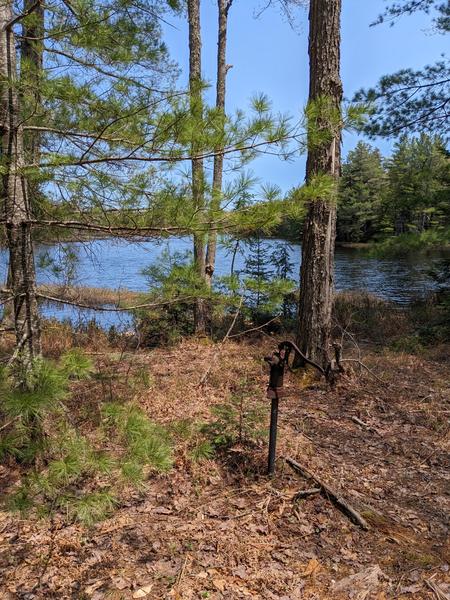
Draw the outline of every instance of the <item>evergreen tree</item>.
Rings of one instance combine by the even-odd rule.
[[[187,4],[189,28],[189,80],[191,113],[193,124],[191,150],[192,158],[191,163],[192,183],[191,181],[193,207],[196,213],[203,216],[205,211],[205,183],[204,160],[199,156],[202,152],[200,132],[203,116],[202,79],[201,64],[201,51],[200,0],[188,0]],[[199,279],[206,282],[205,231],[194,232],[194,263],[197,270]],[[194,315],[194,326],[196,333],[204,334],[206,330],[206,306],[204,298],[197,298]]]
[[[271,263],[269,251],[263,240],[259,235],[246,240],[245,263],[243,271],[248,289],[246,301],[247,305],[253,308],[256,312],[267,302],[268,298],[266,287],[268,283],[274,276],[274,269]]]
[[[439,137],[431,137],[422,133],[418,138],[404,136],[395,144],[393,155],[387,162],[389,189],[385,204],[386,212],[390,217],[394,233],[399,234],[411,232],[421,232],[432,227],[445,226],[448,221],[448,197],[450,164],[447,151],[443,142]]]
[[[355,97],[355,101],[367,101],[373,108],[372,116],[365,126],[365,131],[372,136],[399,136],[403,131],[440,133],[442,129],[448,127],[448,105],[450,94],[450,61],[444,56],[435,63],[418,70],[406,68],[390,75],[383,76],[375,88],[359,91]],[[441,0],[398,0],[388,6],[383,14],[372,25],[388,22],[392,25],[403,15],[410,15],[420,11],[433,15],[434,30],[440,34],[447,34],[450,30],[450,4]]]
[[[307,183],[316,187],[318,179],[326,180],[330,185],[327,193],[310,200],[304,227],[302,246],[301,285],[298,323],[297,344],[306,356],[328,368],[330,361],[329,355],[334,268],[334,247],[336,231],[336,206],[332,191],[340,171],[342,117],[341,116],[342,86],[340,76],[340,34],[341,0],[311,0],[309,16],[310,27],[309,36],[310,75],[308,137],[308,153],[306,173]]]
[[[274,274],[277,279],[290,283],[294,286],[296,282],[292,277],[293,273],[294,264],[291,259],[293,248],[290,244],[284,243],[276,246],[271,255],[271,263],[274,267]],[[284,317],[287,318],[293,317],[293,303],[289,301],[286,295],[283,299],[283,304],[282,308]]]
[[[153,101],[157,103],[168,94],[152,87],[158,79],[157,74],[167,62],[167,52],[159,38],[159,7],[149,11],[149,6],[109,0],[103,3],[63,2],[43,7],[41,2],[25,3],[24,11],[15,16],[13,2],[1,2],[2,31],[0,35],[2,91],[1,108],[3,199],[2,224],[6,226],[9,257],[7,292],[12,299],[17,348],[13,358],[20,367],[22,384],[25,371],[29,381],[33,360],[40,355],[39,328],[33,247],[33,228],[50,223],[59,227],[96,228],[95,213],[105,225],[105,214],[113,207],[134,208],[145,196],[150,174],[132,168],[136,150],[146,144],[149,131],[156,132],[160,124],[149,111]],[[124,186],[124,169],[120,174],[116,162],[125,158],[129,162]]]
[[[290,279],[293,273],[294,264],[291,259],[293,248],[290,244],[284,243],[277,246],[272,252],[270,257],[270,261],[274,268],[275,277],[279,279]]]
[[[380,212],[386,190],[386,177],[382,162],[381,153],[364,142],[359,142],[355,149],[349,153],[342,169],[342,175],[340,183],[338,216],[337,223],[337,237],[338,241],[355,242],[365,242],[373,238],[381,229],[381,216]]]

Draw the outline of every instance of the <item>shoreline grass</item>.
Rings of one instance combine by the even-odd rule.
[[[125,308],[136,305],[145,300],[145,293],[133,291],[126,288],[113,289],[107,288],[76,286],[70,286],[54,284],[44,284],[38,286],[38,293],[50,297],[57,298],[58,300],[88,305],[94,307],[103,307],[108,305],[116,307]]]

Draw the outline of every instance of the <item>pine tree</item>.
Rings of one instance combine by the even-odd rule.
[[[364,142],[359,142],[354,150],[350,152],[342,168],[342,175],[340,183],[337,224],[337,240],[351,242],[365,242],[373,238],[376,234],[381,232],[381,209],[386,191],[386,175],[383,167],[381,153]]]
[[[263,305],[267,303],[268,297],[266,288],[269,281],[273,278],[274,270],[270,262],[270,256],[268,248],[265,245],[263,240],[259,235],[246,240],[245,245],[245,262],[242,274],[246,277],[248,291],[246,301],[247,305],[253,308],[257,312]]]
[[[2,2],[1,64],[2,89],[1,106],[2,141],[2,171],[4,199],[2,223],[6,228],[9,257],[7,292],[12,300],[17,346],[13,359],[17,364],[19,381],[26,386],[30,380],[33,362],[40,354],[40,332],[33,250],[34,228],[51,222],[58,226],[73,227],[73,216],[80,220],[76,227],[92,227],[96,209],[103,216],[121,198],[125,207],[137,197],[135,189],[144,194],[147,179],[141,172],[128,178],[126,194],[120,176],[112,176],[107,167],[115,162],[110,158],[112,147],[130,152],[130,147],[141,147],[145,131],[139,131],[145,113],[149,112],[149,99],[155,97],[156,90],[147,85],[146,67],[151,68],[150,81],[166,59],[167,52],[157,39],[157,22],[159,9],[149,18],[148,8],[137,3],[132,8],[119,0],[101,5],[55,4],[44,9],[42,3],[25,3],[23,14],[13,15],[13,3]],[[121,50],[113,41],[119,37],[128,42]],[[109,77],[113,84],[105,93],[105,77]],[[110,184],[115,188],[106,199],[104,191]],[[85,166],[93,161],[100,164],[94,169]],[[120,136],[114,136],[112,129],[120,129]],[[19,32],[21,44],[15,44]],[[133,54],[124,49],[133,46]],[[132,19],[140,16],[139,24]],[[82,222],[86,211],[90,215]],[[52,145],[57,152],[52,154]]]
[[[286,243],[277,245],[271,255],[271,263],[274,268],[274,274],[276,279],[291,283],[293,287],[296,283],[292,277],[294,269],[294,264],[291,259],[293,248],[290,244]],[[283,304],[282,308],[284,317],[289,318],[293,316],[293,309],[292,302],[290,302],[286,296],[283,299]]]
[[[358,102],[364,101],[370,104],[373,110],[372,116],[363,129],[371,136],[397,136],[404,132],[426,132],[438,134],[448,125],[448,102],[450,90],[450,61],[444,56],[435,63],[418,70],[406,68],[390,75],[383,76],[374,88],[360,90],[353,99]],[[402,16],[422,12],[433,15],[433,26],[436,33],[447,34],[450,30],[450,4],[441,0],[399,0],[390,4],[372,25],[388,22],[392,25]]]
[[[220,127],[220,117],[225,118],[226,82],[226,78],[229,67],[226,63],[226,53],[228,26],[228,16],[233,0],[217,0],[218,10],[218,39],[216,89],[216,106]],[[224,140],[215,148],[217,153],[214,157],[212,191],[212,196],[210,206],[210,210],[212,219],[221,206],[223,179],[224,156],[220,153],[223,148]],[[211,287],[212,277],[214,272],[217,246],[217,231],[211,230],[208,235],[208,239],[206,257],[206,281],[208,286]],[[223,126],[222,128],[223,133],[225,133]]]
[[[201,164],[221,155],[233,157],[233,169],[239,172],[266,144],[275,144],[282,155],[290,138],[298,132],[288,132],[289,118],[275,116],[266,97],[260,95],[252,101],[252,115],[247,118],[241,110],[229,117],[218,107],[207,107],[204,102],[200,68],[199,23],[193,28],[195,63],[189,92],[175,89],[173,76],[174,70],[161,39],[159,20],[165,5],[155,0],[131,5],[124,0],[109,0],[87,4],[77,1],[46,6],[43,22],[38,2],[31,5],[29,13],[18,15],[13,26],[22,32],[22,43],[17,49],[24,52],[18,85],[22,131],[30,145],[22,154],[27,155],[20,172],[23,181],[39,190],[39,202],[32,201],[27,219],[30,239],[54,239],[67,233],[104,234],[122,237],[187,233],[195,237],[195,261],[200,282],[205,282],[205,246],[207,235],[213,240],[217,230],[250,231],[263,228],[279,219],[281,204],[271,192],[259,195],[263,204],[232,211],[222,210],[236,202],[244,187],[255,183],[241,175],[223,187],[220,197],[222,205],[209,216],[215,183],[207,181]],[[195,176],[185,180],[173,178],[173,166],[190,162],[195,163]],[[29,292],[19,298],[40,298],[33,288],[34,276],[26,276]],[[205,306],[201,296],[210,293],[205,284],[196,304]],[[32,253],[27,251],[30,269],[35,268]],[[38,105],[41,118],[34,111]]]
[[[308,154],[306,171],[307,183],[312,184],[320,177],[328,179],[333,185],[340,172],[341,114],[342,88],[340,77],[340,28],[341,0],[311,0],[309,16],[310,27],[309,38],[310,73]],[[301,282],[297,340],[297,344],[306,356],[327,368],[330,361],[329,354],[334,265],[334,248],[336,224],[336,207],[333,195],[329,192],[328,196],[310,200],[304,227],[302,246]]]
[[[205,178],[202,158],[196,157],[202,153],[202,147],[198,139],[203,117],[202,79],[201,66],[201,49],[200,0],[188,0],[189,42],[189,81],[191,114],[193,122],[191,151],[192,193],[193,208],[199,215],[203,216],[205,211]],[[199,231],[194,233],[194,263],[197,270],[199,279],[206,281],[205,232]],[[206,306],[204,298],[197,298],[194,315],[194,326],[196,333],[204,334],[206,330]]]
[[[387,168],[389,183],[389,190],[386,200],[386,211],[390,216],[394,233],[397,235],[410,232],[421,232],[432,227],[445,224],[445,217],[448,213],[448,203],[444,199],[448,191],[449,175],[449,168],[448,154],[443,141],[438,137],[431,137],[422,133],[419,137],[408,138],[405,134],[395,145],[393,155],[387,162]]]

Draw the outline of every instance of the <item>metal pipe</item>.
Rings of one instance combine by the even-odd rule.
[[[268,473],[271,477],[274,473],[275,469],[276,452],[277,430],[278,413],[279,399],[277,394],[274,395],[276,396],[271,399],[271,407],[270,430],[269,444],[268,467]]]

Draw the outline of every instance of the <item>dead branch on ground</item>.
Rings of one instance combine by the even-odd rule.
[[[369,526],[367,522],[356,509],[333,489],[329,485],[325,483],[315,475],[310,472],[296,461],[291,458],[287,457],[285,459],[287,463],[292,469],[306,478],[312,480],[320,487],[322,495],[332,501],[335,506],[355,523],[365,530],[369,530]]]

